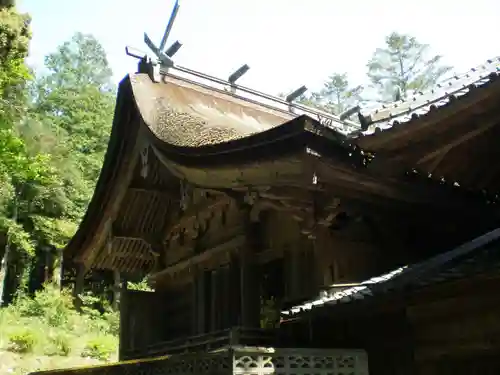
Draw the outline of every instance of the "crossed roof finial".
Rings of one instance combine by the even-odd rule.
[[[178,41],[175,41],[170,47],[165,50],[166,45],[180,6],[179,4],[179,0],[176,0],[166,28],[162,38],[158,47],[145,32],[144,35],[144,41],[151,51],[156,59],[154,63],[158,63],[163,68],[169,68],[175,66],[172,58],[183,45]],[[150,61],[154,59],[147,56],[143,56],[132,53],[127,46],[126,51],[127,55],[143,60]]]

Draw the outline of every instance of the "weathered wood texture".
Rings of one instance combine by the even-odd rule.
[[[409,319],[414,328],[415,336],[415,351],[414,356],[418,375],[451,374],[491,374],[500,372],[500,342],[498,338],[500,333],[500,297],[497,293],[499,278],[488,279],[475,277],[469,279],[456,282],[429,290],[426,294],[420,295],[416,303],[408,308]]]
[[[182,288],[166,292],[151,292],[129,291],[122,292],[120,307],[120,353],[136,350],[160,342],[191,335],[191,294],[190,285],[187,285]]]

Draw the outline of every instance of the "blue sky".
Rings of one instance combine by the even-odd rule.
[[[416,36],[419,41],[430,44],[434,51],[444,55],[446,62],[454,66],[456,71],[461,72],[480,64],[485,60],[500,54],[500,47],[496,41],[500,32],[500,0],[425,0],[415,1],[393,0],[307,0],[181,0],[181,6],[170,42],[179,39],[184,45],[176,56],[176,63],[223,78],[245,62],[252,68],[241,80],[242,84],[271,93],[286,92],[305,84],[312,89],[317,88],[332,72],[347,72],[354,83],[362,83],[366,70],[365,65],[374,50],[383,44],[384,37],[392,31],[407,33]],[[142,33],[146,31],[158,43],[171,11],[174,0],[19,0],[19,9],[31,13],[33,34],[30,63],[36,67],[42,65],[44,56],[77,31],[94,34],[104,46],[117,80],[135,69],[137,63],[123,52],[126,44],[145,50]]]

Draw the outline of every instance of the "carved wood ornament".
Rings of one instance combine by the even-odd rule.
[[[288,213],[298,222],[301,229],[301,233],[305,235],[309,238],[315,238],[314,233],[318,226],[328,227],[332,224],[339,213],[341,213],[340,206],[340,199],[329,196],[320,192],[307,192],[308,196],[306,202],[298,197],[288,196],[284,196],[280,197],[275,195],[270,191],[261,192],[249,191],[244,198],[244,202],[250,206],[250,221],[255,222],[259,221],[260,212],[271,209]]]

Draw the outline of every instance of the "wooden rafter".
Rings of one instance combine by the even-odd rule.
[[[446,155],[450,151],[466,142],[483,134],[495,126],[500,122],[498,118],[489,119],[489,120],[486,124],[482,124],[477,128],[463,135],[452,142],[447,144],[440,148],[426,155],[417,161],[416,165],[418,166],[424,164],[425,164],[434,159],[431,167],[426,169],[431,173],[436,168],[439,163]]]

